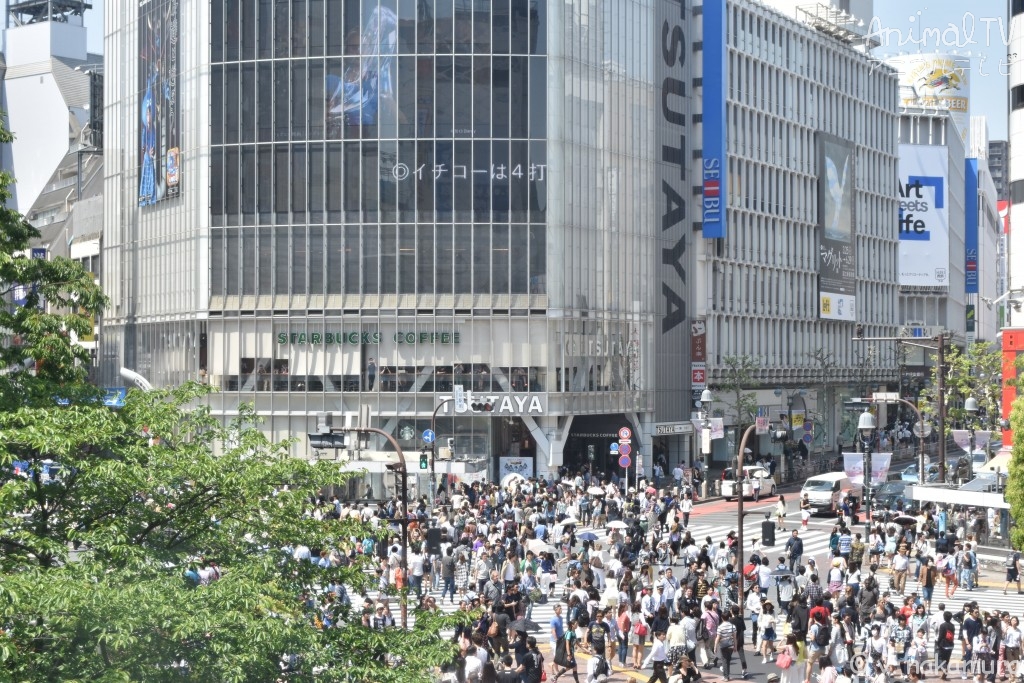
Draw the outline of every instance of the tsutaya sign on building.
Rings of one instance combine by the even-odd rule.
[[[483,413],[472,408],[472,404],[489,403],[492,407],[491,412],[495,414],[515,415],[528,414],[542,415],[546,413],[546,396],[534,394],[506,394],[484,395],[465,391],[465,404],[463,410],[458,409],[458,403],[454,407],[456,413]],[[445,414],[449,414],[449,406],[455,402],[452,395],[439,395],[439,401],[451,400],[451,403],[444,403],[441,411]]]

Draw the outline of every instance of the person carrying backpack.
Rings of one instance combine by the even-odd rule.
[[[823,622],[819,614],[816,614],[811,624],[807,634],[807,655],[805,680],[810,680],[814,669],[814,666],[821,657],[826,656],[828,652],[831,633],[828,625]]]

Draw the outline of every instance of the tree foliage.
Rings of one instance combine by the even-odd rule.
[[[1013,433],[1013,438],[1011,458],[1009,463],[1004,495],[1006,500],[1010,505],[1010,515],[1013,521],[1011,525],[1011,547],[1020,548],[1024,542],[1024,396],[1020,396],[1013,403],[1010,414],[1010,427]]]
[[[723,360],[722,377],[716,388],[720,394],[715,400],[723,401],[728,405],[736,419],[737,426],[742,428],[754,423],[757,413],[757,394],[749,389],[757,384],[757,373],[760,367],[758,360],[748,354],[739,356],[725,356]]]
[[[26,408],[0,416],[0,464],[5,474],[0,496],[0,566],[6,575],[0,611],[6,634],[0,641],[0,671],[19,681],[88,680],[175,680],[218,681],[265,681],[278,679],[283,655],[298,654],[299,677],[330,681],[426,681],[429,669],[452,658],[452,646],[437,635],[453,618],[422,615],[412,633],[364,629],[358,607],[336,609],[337,627],[318,628],[320,601],[307,602],[302,596],[317,596],[330,582],[342,582],[359,592],[370,588],[366,562],[327,569],[294,560],[282,549],[299,543],[315,550],[347,547],[350,539],[373,533],[362,521],[317,520],[309,514],[311,497],[341,477],[333,464],[288,458],[286,444],[268,442],[248,407],[234,424],[223,426],[201,401],[208,387],[190,384],[170,391],[130,392],[124,408],[116,412],[94,403]],[[185,568],[214,560],[224,571],[221,580],[197,587],[182,578]],[[60,462],[64,473],[58,481],[46,481],[40,472],[44,461]],[[9,473],[15,460],[29,463],[30,477]],[[405,666],[391,667],[384,653],[402,656]]]
[[[969,415],[963,408],[965,400],[973,395],[980,409],[973,425],[979,428],[998,429],[1000,416],[1002,357],[1000,350],[989,342],[980,342],[969,345],[964,352],[954,345],[946,350],[944,360],[946,369],[944,399],[946,403],[946,421],[947,431],[956,428],[967,428]],[[933,354],[933,366],[931,372],[931,385],[921,391],[920,412],[936,415],[938,411],[938,377],[937,356]]]
[[[0,286],[8,298],[20,286],[26,302],[0,309],[5,344],[0,345],[0,629],[0,681],[273,681],[282,679],[385,683],[428,682],[432,666],[451,660],[455,647],[438,633],[468,616],[418,614],[412,631],[370,629],[362,626],[359,593],[370,588],[367,560],[326,568],[295,560],[282,549],[301,543],[311,549],[348,549],[356,539],[377,533],[359,520],[318,519],[310,513],[310,502],[325,486],[345,479],[333,465],[288,458],[288,444],[270,442],[260,430],[252,407],[243,407],[236,422],[224,426],[204,404],[209,388],[195,383],[166,391],[129,392],[124,408],[109,410],[98,400],[99,392],[86,382],[89,352],[74,341],[90,331],[106,300],[89,273],[70,259],[33,260],[25,254],[37,232],[9,208],[0,208]],[[184,578],[184,570],[213,561],[223,569],[221,579],[200,586]],[[349,585],[354,606],[327,605],[322,589],[331,583]],[[9,197],[10,177],[0,173],[0,204]],[[288,656],[295,671],[282,672],[282,658]],[[333,616],[333,627],[322,627],[325,614]],[[0,143],[11,139],[0,129]]]

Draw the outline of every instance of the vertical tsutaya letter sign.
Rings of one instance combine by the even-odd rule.
[[[704,238],[726,238],[727,166],[726,116],[727,52],[726,12],[727,2],[723,0],[710,0],[703,3],[703,68],[702,79],[703,97],[702,122],[703,137],[702,144],[702,232]]]
[[[979,230],[978,197],[979,183],[977,158],[967,158],[965,164],[965,294],[977,294],[979,290],[978,274],[979,266]]]
[[[139,140],[139,173],[138,206],[152,205],[163,199],[178,196],[180,188],[180,118],[178,98],[179,0],[138,0],[139,29],[138,34]]]
[[[930,286],[947,287],[949,282],[949,243],[948,172],[949,150],[944,146],[918,145],[899,145],[899,210],[898,225],[899,247],[899,286]]]

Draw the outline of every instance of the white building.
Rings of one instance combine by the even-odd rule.
[[[806,14],[783,14],[758,2],[728,2],[727,102],[728,155],[726,237],[700,240],[697,265],[695,317],[705,322],[708,380],[714,389],[729,381],[728,359],[748,356],[758,364],[751,390],[774,422],[792,412],[795,426],[813,421],[812,451],[832,451],[840,440],[851,444],[855,425],[841,409],[843,398],[863,395],[897,380],[897,360],[891,347],[853,341],[858,323],[869,338],[898,334],[897,262],[896,253],[898,90],[894,72],[861,52],[862,40],[839,24],[808,21]],[[750,423],[750,417],[737,418],[728,395],[719,390],[715,399],[728,424]],[[715,459],[722,462],[735,455],[735,440],[716,440]],[[703,61],[707,79],[710,39],[705,29]],[[762,453],[774,448],[763,435],[754,449]],[[703,134],[708,137],[707,107]]]
[[[988,138],[987,118],[983,116],[974,116],[971,120],[971,144],[966,165],[965,220],[965,283],[968,312],[966,340],[996,342],[1002,318],[1002,304],[988,303],[999,299],[1005,290],[1005,265],[1002,246],[1003,236],[1003,222],[999,215],[999,195],[995,178],[989,163],[989,153],[993,148]]]

